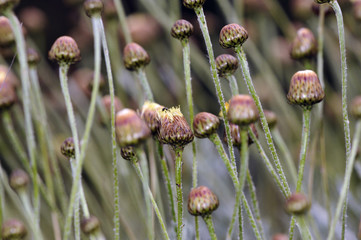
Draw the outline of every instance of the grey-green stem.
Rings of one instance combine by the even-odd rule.
[[[204,220],[207,226],[211,239],[212,240],[217,240],[217,236],[216,236],[213,223],[212,218],[212,217],[210,214],[208,215],[203,216],[203,220]]]

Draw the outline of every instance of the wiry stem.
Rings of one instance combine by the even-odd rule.
[[[177,200],[177,210],[178,208],[177,217],[177,240],[182,240],[183,220],[183,206],[182,177],[182,167],[183,163],[182,158],[183,148],[175,148],[176,161],[176,180]]]
[[[215,233],[213,222],[212,220],[212,216],[210,214],[205,216],[204,215],[203,219],[205,222],[207,226],[211,239],[212,240],[217,240],[217,237]]]

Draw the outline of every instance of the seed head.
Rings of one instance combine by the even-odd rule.
[[[188,212],[192,215],[197,216],[201,216],[210,215],[213,211],[217,209],[219,205],[219,202],[217,197],[208,187],[204,186],[200,186],[196,188],[193,188],[189,194],[188,201]]]
[[[194,137],[191,129],[183,115],[178,107],[173,107],[169,109],[168,108],[164,108],[158,112],[160,121],[160,127],[158,131],[158,139],[161,143],[170,145],[174,148],[183,147],[187,144],[193,141]]]
[[[21,169],[16,169],[11,173],[9,181],[10,183],[10,185],[14,190],[18,190],[25,189],[29,182],[29,177],[27,173]]]
[[[130,146],[126,147],[124,147],[120,149],[120,152],[123,159],[130,161],[134,159],[135,159],[136,155],[136,153],[134,147]]]
[[[27,51],[27,60],[30,68],[31,67],[36,67],[37,65],[40,61],[40,57],[37,51],[33,48],[28,48]]]
[[[70,159],[71,158],[75,158],[75,146],[74,141],[72,137],[68,137],[70,138],[65,139],[62,144],[60,149],[62,154],[66,157]]]
[[[302,28],[297,31],[297,35],[292,44],[291,49],[291,57],[296,60],[299,60],[312,58],[316,56],[317,52],[317,42],[312,32],[312,31],[307,28]]]
[[[158,132],[160,125],[160,121],[158,113],[163,109],[165,108],[165,107],[154,102],[152,102],[146,101],[143,105],[141,113],[141,117],[146,123],[150,129],[153,135],[154,135]]]
[[[189,22],[187,20],[181,19],[175,22],[171,29],[171,36],[177,39],[183,41],[181,40],[188,39],[193,33],[193,25]]]
[[[88,17],[100,17],[101,14],[103,10],[103,4],[101,0],[86,0],[83,5],[86,13]]]
[[[356,96],[358,97],[354,98],[351,104],[351,113],[356,119],[360,119],[361,117],[361,96]]]
[[[229,76],[234,74],[234,73],[238,68],[238,59],[228,54],[223,54],[219,56],[218,56],[215,61],[216,61],[216,66],[218,74],[220,77],[224,77]]]
[[[9,21],[9,19],[3,16],[0,16],[0,46],[4,48],[7,47],[14,45],[15,41],[15,37]]]
[[[226,25],[222,28],[220,33],[219,40],[220,45],[224,48],[234,48],[238,46],[242,46],[245,41],[247,40],[248,36],[248,34],[246,30],[241,26],[235,23],[234,23]]]
[[[93,234],[100,230],[100,223],[97,217],[93,216],[88,216],[90,217],[84,218],[82,219],[81,224],[81,228],[84,234],[87,235]]]
[[[271,111],[267,110],[264,110],[264,115],[265,113],[266,120],[270,129],[274,128],[276,126],[277,122],[277,117],[275,113]]]
[[[230,129],[232,141],[233,146],[237,147],[237,148],[241,147],[242,143],[241,142],[240,128],[238,125],[231,123],[230,124]],[[256,137],[257,139],[258,137],[258,132],[255,126],[255,124],[250,124],[250,126],[252,130]],[[248,145],[250,145],[254,143],[252,139],[248,133]],[[225,130],[224,133],[224,137],[223,139],[226,144],[227,142],[227,138]]]
[[[10,240],[19,239],[17,240],[25,239],[26,234],[27,236],[27,231],[24,225],[21,221],[15,219],[11,219],[4,222],[3,221],[2,230],[2,239],[5,240]]]
[[[52,46],[48,54],[50,60],[57,61],[59,65],[69,65],[77,62],[80,61],[81,57],[80,55],[80,51],[74,39],[68,36],[62,36],[57,39]]]
[[[306,108],[312,107],[312,105],[317,103],[323,100],[324,96],[324,92],[316,73],[310,70],[306,70],[302,71],[299,71],[293,75],[290,85],[289,91],[287,95],[288,101],[292,104],[296,104]]]
[[[305,194],[301,193],[293,193],[286,201],[286,206],[285,204],[286,210],[287,212],[291,214],[300,215],[305,214],[309,209],[311,205],[308,199]]]
[[[124,64],[127,69],[131,71],[135,71],[141,68],[143,68],[150,63],[150,58],[148,54],[141,46],[136,43],[133,42],[126,45],[124,49],[123,58]]]
[[[232,123],[239,125],[244,126],[248,125],[257,121],[259,117],[258,110],[254,102],[253,98],[249,95],[243,95],[239,95],[233,96],[230,101],[229,106],[227,113],[228,120]]]
[[[21,1],[19,0],[0,0],[0,13],[2,13],[9,9],[15,8],[13,7],[15,6]]]
[[[202,112],[197,114],[194,118],[193,123],[194,135],[199,138],[206,138],[215,133],[216,133],[217,130],[220,124],[220,121],[218,117],[210,113],[204,112]]]
[[[126,108],[116,113],[116,121],[115,126],[118,143],[121,148],[128,146],[135,146],[139,144],[149,137],[151,133],[145,122],[139,117],[135,111],[127,108]]]
[[[314,3],[322,4],[331,2],[333,0],[313,0],[316,2]]]
[[[188,8],[193,9],[199,8],[203,6],[206,0],[183,0],[183,5]]]

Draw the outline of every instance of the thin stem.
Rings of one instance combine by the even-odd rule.
[[[351,177],[354,163],[359,145],[360,140],[361,128],[361,122],[359,119],[356,124],[355,134],[353,140],[351,152],[348,162],[345,175],[344,177],[344,181],[342,186],[340,196],[338,200],[336,210],[334,216],[332,220],[331,226],[329,230],[328,237],[327,239],[330,240],[334,238],[334,234],[336,226],[337,223],[345,200],[347,198],[347,194],[349,187]]]
[[[121,0],[116,0],[114,1],[118,16],[122,31],[123,31],[124,37],[126,41],[126,43],[128,43],[132,42],[132,38],[128,27],[127,24],[126,17],[123,5]]]
[[[113,76],[112,72],[111,67],[109,52],[104,29],[103,22],[99,16],[98,22],[99,20],[99,25],[101,32],[102,43],[104,56],[106,67],[108,79],[109,91],[111,99],[111,131],[112,151],[112,155],[113,177],[113,192],[114,216],[113,220],[114,224],[114,239],[120,239],[120,227],[119,218],[120,214],[119,199],[119,180],[118,176],[117,157],[116,132],[115,134],[115,106],[114,102],[115,96]]]
[[[182,167],[183,163],[182,160],[183,148],[179,147],[181,148],[176,148],[174,149],[176,157],[175,161],[176,165],[176,174],[175,178],[176,180],[177,202],[177,210],[178,208],[177,217],[177,240],[182,240],[183,220],[183,206],[182,177]]]
[[[295,216],[292,216],[291,218],[290,229],[289,227],[289,232],[288,237],[289,235],[289,240],[293,240],[294,234],[294,230],[296,221]]]
[[[264,131],[268,146],[271,152],[273,160],[276,166],[277,172],[279,176],[284,189],[289,189],[288,183],[282,168],[282,166],[278,157],[276,149],[272,139],[271,133],[264,113],[263,108],[252,82],[251,76],[249,71],[247,59],[242,47],[238,46],[235,50],[241,65],[243,75],[249,91],[258,109],[262,126]]]
[[[141,69],[140,69],[136,71],[138,79],[139,79],[143,89],[145,97],[145,101],[146,100],[153,102],[154,100],[154,98],[149,84],[144,70],[142,67]]]
[[[246,211],[249,220],[254,233],[257,240],[261,240],[262,238],[259,231],[254,217],[252,213],[249,205],[246,198],[242,192],[242,200],[243,206]]]
[[[209,214],[205,216],[203,216],[203,220],[204,220],[207,226],[211,239],[212,240],[217,240],[217,236],[216,236],[213,223],[212,218],[213,217]]]
[[[23,102],[25,121],[26,140],[32,169],[33,181],[34,212],[35,220],[36,224],[39,225],[40,206],[39,187],[37,176],[38,175],[37,166],[35,155],[36,145],[31,115],[30,88],[29,70],[27,61],[27,57],[25,47],[25,40],[23,35],[21,26],[16,16],[13,11],[10,9],[6,11],[5,10],[4,15],[8,18],[16,40],[16,46],[19,58],[21,79],[22,86]]]
[[[167,232],[165,224],[161,215],[158,207],[155,201],[152,193],[149,187],[147,187],[147,191],[152,204],[158,218],[159,222],[160,223],[164,238],[169,240],[170,239]],[[137,164],[137,159],[133,159],[131,162],[138,176],[143,184],[144,186],[145,182],[144,177],[141,171],[138,162]]]
[[[335,12],[339,37],[340,52],[341,58],[341,63],[342,85],[342,108],[344,128],[345,139],[346,157],[346,170],[348,167],[348,160],[350,159],[351,145],[350,131],[348,114],[347,107],[347,67],[346,56],[345,37],[343,19],[342,12],[337,0],[334,0],[329,3]],[[342,223],[342,240],[345,236],[345,231],[347,218],[347,191],[344,201],[344,205]]]
[[[238,95],[239,94],[239,90],[238,86],[237,81],[234,75],[228,75],[226,78],[229,83],[229,86],[231,90],[232,96]]]
[[[205,17],[202,6],[199,8],[195,9],[195,12],[197,16],[198,20],[203,36],[206,46],[209,59],[209,64],[210,62],[211,68],[212,78],[216,89],[217,97],[219,103],[221,107],[221,111],[223,115],[223,116],[227,116],[227,111],[226,109],[224,97],[221,88],[220,80],[217,72],[214,54],[210,37]],[[235,163],[235,158],[230,129],[230,126],[227,118],[225,117],[223,118],[225,127],[228,148],[230,156],[232,162]]]

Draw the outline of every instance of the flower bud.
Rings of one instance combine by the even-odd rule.
[[[5,110],[9,108],[17,101],[17,97],[15,89],[9,82],[2,82],[0,79],[0,111],[3,110]]]
[[[322,4],[331,2],[331,0],[313,0],[316,2],[314,3]]]
[[[141,117],[146,123],[150,129],[153,135],[157,133],[160,126],[160,122],[158,113],[165,107],[154,102],[152,102],[146,101],[143,105],[141,113]]]
[[[102,103],[107,112],[110,117],[111,115],[111,97],[110,95],[106,95],[102,97]],[[119,110],[123,109],[123,105],[121,101],[118,97],[114,96],[114,103],[115,113],[121,111]]]
[[[257,121],[259,117],[258,110],[254,102],[253,98],[249,95],[243,95],[239,95],[233,96],[230,101],[229,106],[227,113],[228,120],[232,123],[242,126],[244,126],[248,125]]]
[[[183,5],[188,8],[193,9],[199,8],[202,7],[206,0],[183,0]]]
[[[290,103],[299,105],[303,107],[312,107],[312,105],[317,103],[323,100],[324,96],[324,92],[316,73],[310,70],[306,70],[302,71],[299,71],[293,75],[290,85],[289,91],[287,95],[287,98]]]
[[[6,11],[7,10],[14,8],[14,6],[15,6],[21,1],[19,0],[0,0],[0,13],[2,13]]]
[[[219,41],[220,45],[224,48],[234,48],[238,46],[242,46],[245,41],[247,40],[248,36],[248,34],[246,30],[241,26],[235,23],[234,23],[226,25],[222,28],[220,32]]]
[[[91,69],[86,68],[82,68],[75,71],[70,75],[70,79],[74,80],[85,95],[89,98],[90,98],[92,93],[94,82],[94,71]],[[100,75],[99,84],[99,88],[100,90],[105,87],[105,82],[104,78],[101,73]]]
[[[18,240],[25,239],[26,234],[27,236],[27,231],[24,225],[21,221],[15,219],[11,219],[4,222],[3,221],[2,230],[2,239],[5,240],[12,240],[16,239]]]
[[[358,97],[354,98],[351,104],[351,114],[357,119],[361,119],[361,96],[356,96]]]
[[[130,146],[126,147],[120,148],[120,152],[123,159],[130,161],[134,160],[136,157],[136,153],[134,147]]]
[[[189,194],[188,201],[188,212],[192,215],[197,216],[201,216],[210,215],[213,211],[217,209],[219,205],[219,202],[217,197],[210,189],[205,186],[200,186],[196,188],[193,188]]]
[[[27,51],[27,59],[29,67],[36,67],[37,65],[40,61],[40,57],[37,51],[33,48],[28,48]]]
[[[36,7],[29,6],[29,7],[24,8],[20,11],[19,16],[20,21],[24,24],[25,28],[30,32],[28,33],[33,33],[35,34],[42,33],[46,28],[48,21],[46,14],[40,9]]]
[[[72,137],[68,137],[70,138],[65,139],[61,146],[61,152],[65,157],[70,158],[75,158],[75,148],[74,141]]]
[[[135,146],[139,144],[149,137],[151,133],[145,122],[139,117],[135,111],[127,108],[126,108],[116,113],[116,121],[115,125],[117,138],[118,143],[121,148],[128,146]]]
[[[233,146],[240,148],[241,147],[241,143],[240,128],[238,125],[231,123],[230,124],[230,129],[232,141]],[[258,132],[255,126],[255,124],[250,124],[250,126],[252,130],[256,137],[257,139],[258,137]],[[248,133],[248,145],[250,145],[254,143],[252,139]],[[224,136],[223,140],[226,144],[227,142],[227,138],[225,130],[224,132]]]
[[[278,234],[273,235],[272,240],[288,240],[289,239],[288,236],[289,235],[283,234],[278,233]]]
[[[199,138],[206,138],[215,133],[216,133],[217,130],[220,124],[220,121],[218,117],[210,113],[204,112],[202,112],[197,114],[194,118],[193,123],[194,135]]]
[[[222,54],[215,59],[217,71],[219,76],[222,77],[233,75],[234,73],[238,68],[238,59],[228,54]]]
[[[87,16],[91,18],[92,17],[100,17],[101,13],[103,10],[103,4],[101,0],[86,0],[83,5],[84,8]]]
[[[357,20],[361,20],[361,0],[355,0],[352,4],[352,11],[354,16]]]
[[[90,217],[84,218],[82,219],[81,224],[81,230],[82,230],[84,234],[88,236],[88,235],[96,233],[100,228],[100,223],[97,217],[93,216],[88,216]]]
[[[286,201],[286,206],[285,204],[286,210],[287,212],[291,214],[300,215],[305,214],[309,209],[311,205],[308,199],[305,194],[301,193],[293,193]]]
[[[114,1],[115,0],[109,0],[104,2],[104,15],[107,20],[114,20],[118,18],[118,13],[117,15],[116,7]]]
[[[193,33],[193,25],[189,22],[187,20],[181,19],[179,20],[177,20],[173,25],[171,29],[171,36],[177,39],[183,41],[181,40],[188,39]]]
[[[126,45],[124,49],[123,58],[124,63],[125,67],[126,68],[131,71],[136,71],[141,68],[143,68],[150,63],[150,58],[148,54],[141,46],[136,43],[133,42]]]
[[[291,57],[296,60],[299,60],[312,58],[316,56],[317,52],[317,42],[312,32],[307,28],[302,28],[297,31],[297,35],[292,44],[291,49]]]
[[[270,129],[274,128],[276,126],[277,122],[277,117],[275,113],[271,111],[267,110],[264,110],[264,115],[265,113],[266,120]]]
[[[57,39],[52,46],[48,54],[50,60],[57,61],[59,65],[69,65],[77,62],[80,61],[81,57],[80,55],[80,51],[74,39],[68,36],[62,36]]]
[[[178,107],[173,107],[169,109],[168,108],[164,108],[158,112],[160,121],[160,127],[158,133],[158,140],[163,144],[168,144],[175,148],[183,147],[187,144],[193,141],[194,137],[191,129],[183,115]]]
[[[142,46],[148,46],[155,42],[162,34],[162,29],[158,21],[151,14],[141,13],[134,13],[127,16],[126,21],[130,34],[134,42],[135,42]],[[120,27],[119,30],[120,36],[124,38],[123,30]]]
[[[15,190],[18,190],[25,189],[29,182],[29,177],[27,173],[21,169],[16,169],[11,173],[9,181],[10,186]]]
[[[4,47],[3,48],[11,46],[15,44],[15,36],[12,29],[10,24],[9,19],[3,16],[0,16],[0,47]]]

